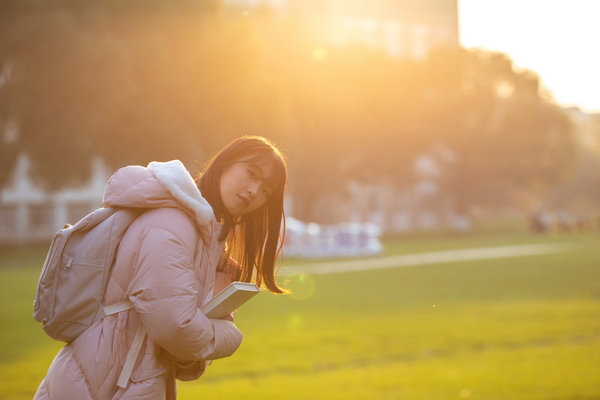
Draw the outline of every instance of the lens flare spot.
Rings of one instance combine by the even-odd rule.
[[[315,47],[312,52],[312,55],[315,60],[320,61],[326,58],[327,54],[327,50],[321,47]]]
[[[288,276],[284,283],[284,287],[290,290],[290,298],[297,300],[306,300],[310,298],[315,294],[316,288],[316,284],[314,279],[311,275],[304,273],[296,273]]]

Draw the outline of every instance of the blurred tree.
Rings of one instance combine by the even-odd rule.
[[[441,168],[442,195],[450,197],[460,213],[472,206],[489,207],[513,204],[518,193],[540,190],[556,183],[573,162],[573,139],[568,118],[541,93],[537,76],[527,71],[515,71],[508,57],[498,53],[472,52],[461,49],[439,49],[423,62],[393,59],[364,48],[347,48],[339,50],[323,51],[319,57],[309,57],[311,49],[304,49],[305,57],[293,59],[289,68],[303,71],[293,88],[294,112],[301,135],[294,148],[301,163],[295,176],[298,180],[295,197],[299,215],[309,220],[314,213],[310,208],[319,192],[332,190],[343,191],[348,179],[369,182],[390,182],[404,189],[415,180],[413,163],[417,155],[427,153],[437,158]]]
[[[432,147],[443,148],[452,152],[452,160],[446,164],[444,175],[445,193],[451,195],[457,208],[464,211],[471,205],[490,206],[511,201],[511,196],[525,190],[537,191],[556,183],[567,172],[573,161],[575,143],[569,120],[565,113],[546,99],[541,91],[538,76],[528,71],[515,71],[510,60],[504,54],[459,50],[442,50],[432,54],[424,67],[424,72],[427,82],[423,82],[425,93],[422,108],[427,110],[428,118],[432,121],[429,142]]]
[[[15,65],[10,85],[0,93],[1,115],[16,119],[20,137],[13,150],[25,152],[31,156],[35,175],[51,187],[58,187],[88,178],[90,156],[99,155],[113,166],[134,162],[146,162],[150,159],[203,157],[213,143],[214,130],[209,117],[202,121],[206,103],[210,106],[214,79],[204,77],[205,66],[210,59],[214,67],[212,73],[218,71],[223,39],[210,35],[210,28],[216,24],[215,11],[206,5],[212,2],[184,2],[171,13],[171,2],[157,0],[146,3],[109,1],[105,3],[57,1],[41,4],[37,2],[3,3],[0,46],[1,62]],[[3,157],[2,166],[9,171],[13,161]],[[189,8],[197,9],[197,13],[188,15]]]

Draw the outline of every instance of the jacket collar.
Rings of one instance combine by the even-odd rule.
[[[173,160],[166,162],[152,162],[148,164],[147,168],[156,178],[159,182],[178,202],[192,213],[196,222],[199,227],[205,227],[215,220],[213,209],[208,202],[202,195],[191,176],[180,160]]]

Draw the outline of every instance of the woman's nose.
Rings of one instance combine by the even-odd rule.
[[[255,195],[257,194],[260,187],[260,182],[253,182],[248,185],[248,192],[253,195]]]

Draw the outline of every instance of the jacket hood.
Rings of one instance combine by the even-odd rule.
[[[164,207],[174,207],[182,209],[193,216],[194,220],[198,226],[203,226],[215,219],[213,210],[207,200],[203,198],[193,179],[180,160],[173,160],[166,162],[152,162],[145,168],[141,166],[128,166],[117,170],[109,180],[106,187],[103,199],[103,207],[157,208]]]

